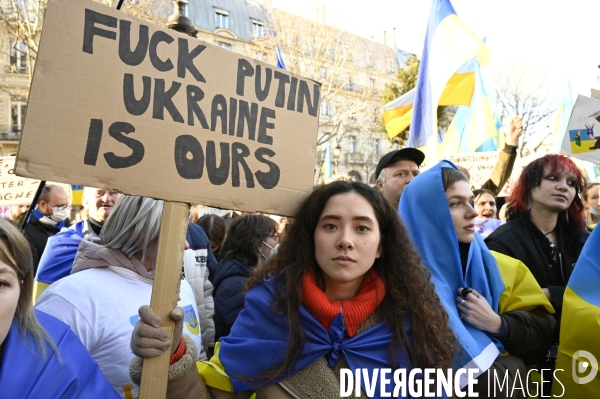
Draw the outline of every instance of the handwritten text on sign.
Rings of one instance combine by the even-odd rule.
[[[15,156],[7,156],[5,157],[0,157],[0,206],[17,205],[21,205],[30,204],[34,196],[39,185],[39,181],[20,177],[14,174],[14,166]]]
[[[95,3],[71,0],[50,0],[36,70],[34,77],[17,170],[24,175],[86,185],[120,189],[125,192],[173,200],[218,206],[222,208],[271,211],[290,214],[298,201],[312,186],[320,91],[317,83],[197,40],[130,17]],[[67,14],[77,22],[66,33],[64,23],[59,23]],[[54,143],[43,143],[49,129],[60,138]],[[59,99],[44,101],[59,87]],[[65,160],[67,149],[71,155]]]

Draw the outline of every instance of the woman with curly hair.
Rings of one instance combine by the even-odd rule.
[[[563,297],[569,279],[589,234],[585,229],[583,206],[580,194],[586,187],[581,171],[569,158],[562,155],[547,155],[533,161],[524,168],[508,200],[507,213],[507,223],[497,229],[485,241],[490,249],[520,260],[527,266],[540,285],[556,311],[555,315],[556,323],[552,345],[547,356],[539,361],[542,368],[554,368],[559,337]]]
[[[229,336],[222,338],[211,361],[199,364],[198,369],[202,378],[197,378],[196,367],[191,368],[194,378],[170,382],[182,386],[180,397],[190,398],[211,397],[205,387],[198,388],[198,383],[206,383],[214,397],[249,397],[254,390],[259,398],[327,398],[340,397],[340,368],[361,369],[373,376],[374,370],[385,368],[410,370],[414,368],[451,368],[456,339],[448,325],[448,318],[430,280],[430,273],[423,266],[396,212],[380,193],[361,183],[339,181],[317,188],[301,205],[277,255],[249,279],[245,308],[239,315]],[[150,327],[152,316],[147,317],[148,308],[141,308],[141,319],[132,338],[132,347],[137,356],[150,357],[160,345],[149,341],[149,332],[156,333],[156,329]],[[364,397],[380,398],[380,379],[369,388],[361,378],[360,394]],[[165,350],[171,345],[166,338],[160,349]]]
[[[489,252],[482,238],[476,231],[474,222],[477,212],[472,206],[474,195],[465,176],[449,162],[444,161],[416,177],[405,190],[401,198],[399,213],[423,259],[424,265],[431,270],[438,295],[445,307],[460,348],[456,355],[454,369],[477,369],[478,382],[474,389],[482,397],[523,397],[512,396],[515,383],[522,387],[522,380],[528,371],[526,365],[535,362],[546,350],[552,338],[554,321],[551,315],[552,307],[532,275],[522,263],[503,255]],[[509,383],[497,390],[489,390],[496,378]]]

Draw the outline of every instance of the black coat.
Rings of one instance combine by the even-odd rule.
[[[40,259],[44,251],[49,237],[56,235],[60,230],[59,228],[40,222],[39,220],[32,217],[29,222],[24,232],[30,244],[32,252],[34,271],[34,277],[36,274]]]
[[[213,293],[215,310],[214,316],[215,330],[215,343],[222,337],[229,335],[231,328],[240,312],[244,308],[245,302],[245,296],[242,292],[248,278],[252,273],[254,269],[245,265],[233,258],[229,258],[221,261],[214,276],[213,281],[214,289]]]
[[[485,242],[490,250],[496,251],[517,259],[521,261],[527,266],[542,288],[548,288],[552,299],[551,303],[556,311],[555,316],[557,323],[555,329],[555,339],[558,340],[563,299],[565,289],[576,262],[589,235],[587,232],[569,234],[562,222],[557,223],[556,234],[559,244],[561,264],[552,266],[552,259],[550,243],[546,236],[536,227],[530,219],[527,213],[520,217],[512,220],[501,226],[486,238]]]

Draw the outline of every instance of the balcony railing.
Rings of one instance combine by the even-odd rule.
[[[21,125],[0,125],[0,140],[17,141],[20,139],[21,131]]]

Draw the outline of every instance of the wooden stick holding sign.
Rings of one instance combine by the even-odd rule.
[[[179,202],[173,202],[165,201],[159,236],[157,256],[154,273],[154,279],[150,307],[161,319],[161,326],[168,331],[169,339],[173,338],[174,323],[170,317],[170,313],[176,306],[178,302],[180,285],[182,277],[183,253],[190,208],[190,204]],[[144,399],[153,399],[164,398],[166,394],[168,381],[168,372],[170,357],[170,351],[166,351],[158,357],[144,359],[139,398]]]

